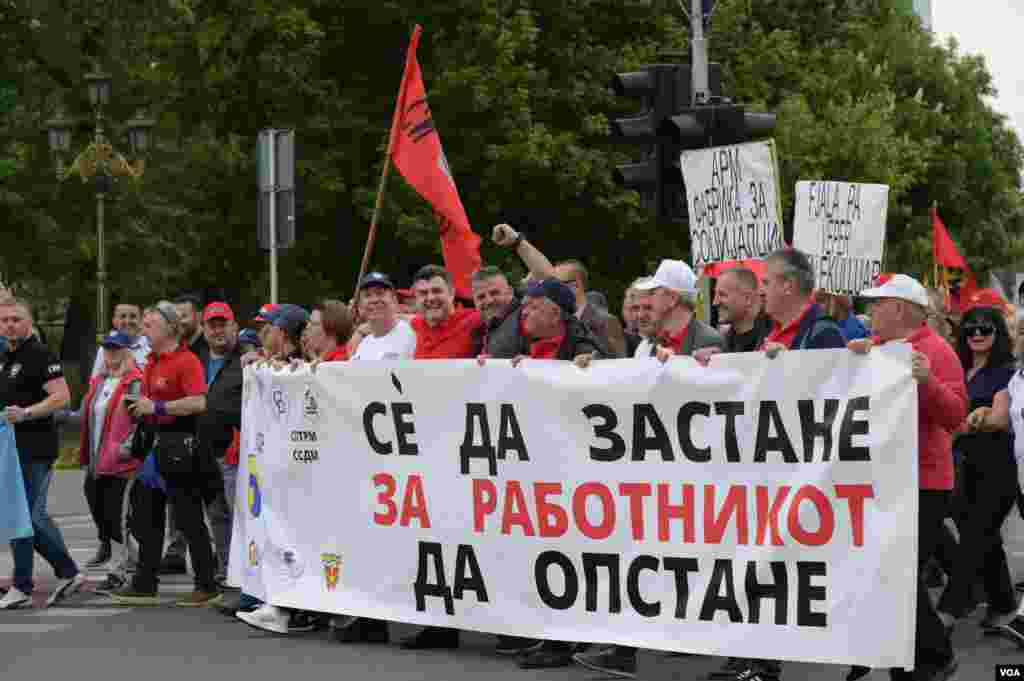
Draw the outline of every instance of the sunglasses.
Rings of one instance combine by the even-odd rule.
[[[972,325],[963,328],[964,336],[968,338],[975,337],[987,337],[995,334],[996,328],[991,325]]]

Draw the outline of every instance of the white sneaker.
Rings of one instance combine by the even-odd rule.
[[[278,607],[267,604],[250,613],[242,612],[236,612],[236,617],[251,626],[278,634],[289,634],[289,616],[285,611]]]
[[[47,600],[44,607],[49,607],[62,600],[73,595],[79,591],[85,583],[85,576],[80,573],[69,579],[59,580],[56,587]]]
[[[12,586],[0,600],[0,609],[7,610],[19,609],[31,605],[31,596],[25,594],[16,588]]]

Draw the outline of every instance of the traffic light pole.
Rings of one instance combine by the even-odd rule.
[[[268,194],[269,258],[270,268],[270,303],[276,305],[278,301],[278,263],[277,240],[276,209],[276,130],[270,129],[269,134],[268,157],[268,167],[270,190]]]
[[[704,34],[703,0],[691,0],[690,18],[691,24],[692,66],[691,70],[692,76],[692,106],[698,106],[709,102],[709,65],[707,43]]]

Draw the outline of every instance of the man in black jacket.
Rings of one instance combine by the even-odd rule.
[[[231,538],[232,512],[238,463],[236,457],[226,461],[225,456],[232,445],[236,429],[240,429],[243,373],[237,339],[237,326],[232,309],[225,302],[211,302],[203,311],[203,330],[207,345],[200,351],[199,359],[204,369],[208,387],[206,412],[198,418],[198,438],[218,462],[224,479],[224,493],[208,504],[207,510],[219,562],[219,576],[221,583],[226,572]]]

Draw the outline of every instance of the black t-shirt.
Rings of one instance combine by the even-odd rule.
[[[30,337],[0,360],[0,406],[11,406],[28,407],[43,401],[49,396],[44,387],[49,381],[62,378],[64,374],[59,360],[40,342]],[[58,433],[53,416],[40,419],[34,419],[15,424],[15,435],[20,457],[24,460],[55,460],[59,453]]]
[[[723,352],[730,353],[752,352],[757,350],[772,330],[772,322],[767,316],[762,314],[757,317],[751,330],[741,334],[735,333],[731,328],[726,336],[726,346]]]

